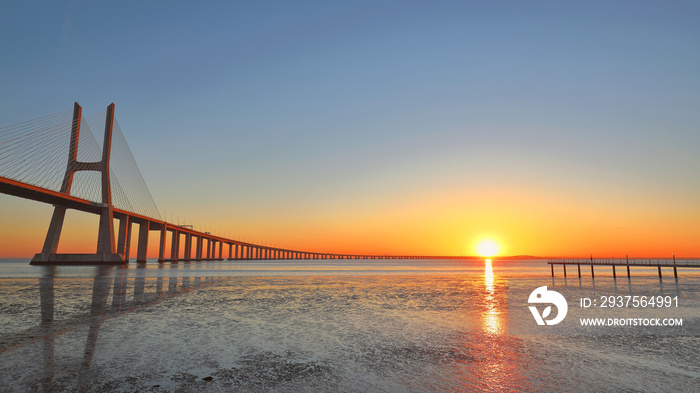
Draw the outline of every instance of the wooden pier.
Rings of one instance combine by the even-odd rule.
[[[627,259],[591,259],[551,259],[547,262],[551,267],[551,276],[555,276],[554,265],[562,265],[564,277],[567,278],[567,265],[577,265],[578,277],[581,278],[581,266],[590,266],[591,272],[591,277],[595,278],[594,266],[612,266],[613,278],[617,278],[616,267],[626,267],[627,275],[629,279],[631,276],[630,267],[657,267],[659,278],[662,279],[662,274],[661,267],[673,267],[674,277],[678,278],[677,268],[700,268],[700,260],[696,259]]]

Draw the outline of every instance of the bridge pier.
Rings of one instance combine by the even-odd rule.
[[[147,252],[149,236],[149,231],[150,221],[144,221],[139,224],[139,240],[137,254],[137,262],[147,262]]]
[[[191,250],[192,236],[190,233],[186,233],[185,236],[184,261],[190,261],[191,259]]]
[[[171,247],[171,257],[172,261],[176,261],[175,262],[179,260],[179,246],[180,234],[177,230],[173,230],[173,233]]]
[[[195,260],[197,261],[201,261],[202,259],[202,255],[203,239],[201,235],[198,235],[196,241],[196,251]]]
[[[125,215],[120,219],[118,239],[117,246],[117,253],[123,255],[124,261],[127,264],[129,260],[129,252],[131,237],[131,231],[132,223],[129,215]]]
[[[112,136],[114,117],[114,104],[109,105],[107,110],[101,160],[96,162],[82,162],[77,160],[79,137],[82,114],[82,109],[76,101],[74,105],[73,117],[66,169],[61,187],[60,193],[70,195],[74,174],[79,171],[96,171],[101,173],[101,194],[102,206],[99,211],[100,218],[99,220],[97,249],[95,254],[58,254],[57,250],[67,207],[55,205],[54,210],[42,251],[33,257],[31,264],[125,264],[123,255],[117,253],[113,221],[113,208],[111,196],[110,171],[110,160]]]
[[[165,260],[166,237],[167,235],[167,227],[164,223],[160,231],[159,246],[159,251],[158,262],[164,262]]]

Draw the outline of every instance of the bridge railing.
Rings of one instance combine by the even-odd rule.
[[[574,264],[589,265],[593,264],[600,265],[628,265],[669,266],[691,266],[696,267],[700,266],[700,259],[628,259],[616,259],[613,258],[609,259],[549,259],[548,264]]]

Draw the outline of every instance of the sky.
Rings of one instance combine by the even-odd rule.
[[[628,1],[580,2],[530,1],[322,1],[120,2],[53,1],[45,2],[4,2],[0,7],[0,127],[72,108],[76,100],[87,115],[116,104],[116,117],[161,213],[171,222],[189,223],[220,235],[275,246],[326,252],[428,255],[473,255],[480,240],[493,239],[502,255],[647,257],[700,257],[700,18],[700,2]],[[0,194],[0,257],[30,257],[41,249],[53,207]],[[98,218],[73,211],[67,218],[59,252],[94,252]]]

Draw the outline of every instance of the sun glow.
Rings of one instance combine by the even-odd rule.
[[[476,247],[477,252],[479,256],[486,257],[493,257],[499,253],[499,245],[495,241],[488,239],[483,240],[479,241]]]

